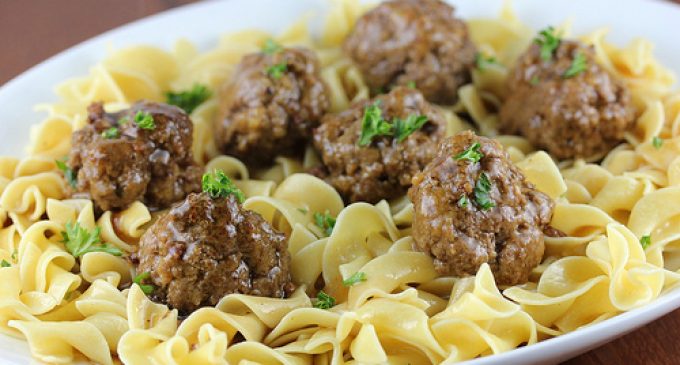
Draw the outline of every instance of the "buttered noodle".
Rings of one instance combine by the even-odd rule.
[[[65,198],[65,184],[53,161],[69,153],[71,133],[85,124],[88,104],[105,100],[108,111],[124,108],[139,99],[162,101],[166,90],[184,90],[199,82],[215,91],[230,75],[243,54],[257,51],[271,35],[257,31],[243,31],[223,37],[215,48],[202,54],[188,41],[179,41],[171,52],[143,45],[115,51],[81,78],[66,81],[56,89],[61,101],[41,107],[49,113],[46,120],[32,129],[28,158],[0,157],[0,228],[0,258],[12,264],[0,270],[0,332],[27,339],[34,357],[51,363],[67,363],[82,355],[100,364],[112,364],[116,356],[126,364],[219,364],[223,363],[300,364],[384,363],[411,364],[450,362],[503,352],[577,329],[649,303],[680,280],[680,203],[680,172],[680,94],[672,92],[674,76],[653,59],[651,43],[639,39],[620,49],[604,41],[605,30],[580,37],[584,42],[594,45],[599,63],[629,86],[639,115],[635,130],[599,164],[576,161],[557,164],[544,152],[536,152],[523,137],[496,135],[531,182],[558,202],[552,224],[568,236],[546,239],[546,256],[527,284],[498,289],[486,263],[473,278],[437,277],[429,256],[411,250],[412,205],[405,198],[373,205],[362,203],[345,206],[334,188],[301,171],[318,163],[318,157],[309,149],[301,161],[280,157],[272,168],[253,172],[235,158],[219,156],[211,135],[217,103],[215,96],[194,111],[194,156],[209,169],[220,168],[233,177],[248,197],[243,206],[257,212],[289,236],[293,280],[300,288],[287,300],[229,294],[214,308],[202,308],[179,322],[177,312],[147,299],[137,285],[130,287],[131,269],[124,259],[99,252],[85,254],[79,262],[64,249],[60,233],[68,221],[77,221],[85,228],[101,227],[102,240],[131,253],[154,215],[139,201],[120,212],[106,212],[96,221],[91,201]],[[531,41],[536,32],[522,25],[506,6],[498,19],[469,19],[471,38],[482,52],[496,57],[501,63],[473,73],[473,83],[459,89],[460,103],[445,108],[450,134],[472,127],[455,115],[467,112],[483,134],[495,136],[496,108],[504,97],[502,86],[511,64]],[[340,44],[365,8],[356,1],[335,1],[320,39],[313,39],[302,21],[274,39],[285,45],[302,45],[316,50],[323,65],[322,75],[329,86],[333,111],[345,110],[351,101],[369,96],[359,71],[342,55]],[[304,288],[312,288],[320,277],[339,304],[330,310],[314,309]],[[310,212],[327,212],[338,219],[330,238],[315,226]],[[360,270],[368,280],[347,289],[341,281]],[[644,250],[639,239],[651,234],[651,245]],[[665,140],[659,149],[651,145],[655,135]]]

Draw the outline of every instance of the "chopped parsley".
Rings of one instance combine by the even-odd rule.
[[[266,69],[266,72],[268,76],[276,80],[276,79],[280,79],[283,75],[283,73],[287,71],[287,63],[288,62],[284,61],[283,62],[270,66]]]
[[[491,189],[491,183],[486,173],[482,172],[476,182],[474,189],[474,195],[476,204],[483,210],[487,210],[493,208],[495,205],[494,201],[490,197],[489,193]]]
[[[462,208],[466,208],[468,205],[468,199],[466,195],[462,195],[457,202],[457,206]]]
[[[245,195],[222,170],[216,170],[212,173],[205,173],[202,178],[202,190],[207,193],[213,198],[218,198],[220,197],[225,198],[232,194],[236,198],[239,203],[243,203],[245,200]]]
[[[184,110],[186,113],[191,114],[198,106],[204,102],[211,96],[211,91],[204,85],[198,84],[194,84],[190,90],[177,92],[166,92],[167,103],[173,105],[177,106]]]
[[[479,151],[481,147],[480,143],[476,142],[469,147],[465,150],[455,156],[455,160],[466,160],[475,163],[477,162],[484,156],[482,152]]]
[[[308,210],[304,208],[297,208],[297,210],[303,214],[307,214],[308,212]]]
[[[72,255],[77,258],[87,253],[94,252],[104,252],[116,256],[122,256],[122,251],[118,248],[101,242],[100,235],[100,229],[98,226],[91,232],[84,228],[77,222],[73,223],[68,221],[65,226],[65,231],[61,231],[62,241],[65,245],[66,250]]]
[[[270,38],[265,41],[265,42],[262,48],[262,52],[266,54],[271,55],[279,52],[283,50],[283,47],[272,39]]]
[[[412,80],[413,81],[410,81],[406,84],[407,88],[413,89],[417,89],[416,82]]]
[[[411,134],[419,129],[428,122],[428,118],[423,115],[412,115],[414,114],[408,116],[405,120],[399,118],[395,118],[393,125],[393,134],[399,144],[404,140]]]
[[[15,248],[12,252],[11,256],[11,260],[16,263],[17,262],[18,254],[18,250],[16,249]]]
[[[313,217],[316,225],[323,230],[326,236],[330,236],[336,223],[336,219],[332,217],[327,210],[324,214],[318,213],[320,212],[315,212]]]
[[[319,292],[315,301],[314,302],[314,306],[315,308],[324,309],[329,309],[335,306],[336,300],[331,296],[327,294],[323,291],[319,291]]]
[[[155,289],[154,285],[148,284],[144,284],[142,283],[150,278],[150,272],[143,272],[145,273],[141,273],[134,277],[133,282],[138,285],[143,292],[144,294],[148,295],[152,293]]]
[[[127,116],[123,116],[125,117],[121,117],[117,122],[118,125],[123,125],[129,122],[129,117]]]
[[[475,56],[475,62],[476,68],[481,71],[482,71],[489,67],[490,65],[497,64],[497,61],[495,57],[491,56],[485,56],[480,52],[478,52]]]
[[[651,236],[649,235],[645,235],[641,237],[639,241],[643,249],[644,250],[648,248],[651,244]]]
[[[343,281],[343,285],[348,287],[351,286],[355,285],[361,282],[363,282],[367,280],[366,274],[363,272],[357,272],[351,276]]]
[[[391,135],[392,131],[392,125],[382,118],[382,111],[379,106],[381,104],[377,101],[365,108],[362,123],[362,128],[360,138],[358,142],[359,146],[369,146],[374,138],[383,135]]]
[[[535,75],[529,80],[530,84],[534,86],[539,84],[540,80],[541,79],[537,76],[539,75]]]
[[[9,262],[3,259],[0,263],[0,267],[7,268],[5,267],[9,267],[12,265]]]
[[[533,41],[540,46],[540,56],[543,61],[549,61],[552,57],[555,50],[559,47],[561,40],[552,26],[551,26],[539,32],[538,36]]]
[[[151,130],[155,129],[156,126],[153,117],[147,112],[142,111],[138,111],[135,115],[134,117],[134,121],[137,125],[140,128],[146,130]]]
[[[659,138],[658,136],[654,136],[652,140],[652,144],[654,148],[659,149],[662,147],[663,143],[663,139]]]
[[[366,107],[364,113],[362,121],[362,128],[359,140],[358,145],[363,147],[370,145],[373,139],[378,136],[391,136],[396,139],[399,144],[414,132],[421,128],[428,122],[428,117],[421,115],[409,115],[406,119],[396,118],[390,123],[382,117],[382,111],[379,106],[381,102],[378,101]]]
[[[66,180],[71,186],[72,188],[76,188],[77,180],[77,176],[75,172],[70,168],[67,166],[68,157],[64,157],[64,158],[59,160],[55,160],[55,162],[57,166],[63,173]]]
[[[117,127],[111,127],[111,128],[104,130],[101,134],[102,137],[106,139],[113,139],[118,138],[119,134],[119,131]]]
[[[578,51],[575,56],[570,66],[563,75],[563,78],[570,78],[576,76],[581,73],[585,71],[587,67],[587,61],[585,56],[582,52]]]

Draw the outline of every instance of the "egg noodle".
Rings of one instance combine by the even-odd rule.
[[[545,257],[526,285],[498,288],[488,265],[484,264],[473,278],[437,277],[430,256],[412,250],[411,224],[414,210],[405,197],[392,202],[344,204],[337,192],[323,181],[302,172],[320,161],[310,148],[302,161],[280,156],[272,168],[253,172],[235,158],[218,155],[211,133],[218,102],[214,95],[191,114],[194,125],[194,157],[208,169],[223,169],[248,196],[243,206],[258,213],[289,237],[293,280],[299,287],[289,299],[276,299],[235,294],[224,297],[216,307],[201,308],[179,321],[177,311],[148,300],[138,285],[130,285],[134,272],[124,259],[101,252],[87,253],[78,260],[66,251],[60,237],[66,223],[76,221],[88,229],[100,228],[102,241],[132,253],[141,235],[155,216],[139,201],[121,212],[106,212],[96,220],[90,200],[66,199],[65,183],[53,161],[69,153],[72,132],[86,124],[86,107],[94,101],[104,101],[108,110],[122,109],[139,99],[162,101],[167,90],[184,90],[199,82],[216,91],[228,78],[244,54],[255,52],[271,37],[283,45],[300,45],[314,49],[323,64],[322,75],[329,87],[332,111],[344,110],[354,100],[368,97],[368,90],[357,68],[341,52],[342,41],[367,7],[354,0],[333,1],[322,35],[312,38],[303,20],[279,36],[251,30],[223,36],[216,47],[202,54],[189,41],[179,41],[171,52],[144,45],[114,51],[84,77],[70,80],[56,87],[60,102],[39,106],[49,114],[46,120],[32,129],[27,158],[0,157],[0,258],[10,264],[0,270],[0,332],[27,340],[34,358],[51,363],[69,363],[83,357],[101,364],[113,364],[116,358],[126,364],[420,364],[453,362],[507,351],[587,326],[649,303],[676,285],[680,278],[680,203],[680,178],[680,93],[673,93],[674,75],[654,61],[651,42],[637,39],[621,49],[606,42],[604,29],[579,38],[595,47],[598,63],[629,86],[638,112],[636,128],[598,164],[578,160],[557,164],[544,152],[535,152],[525,139],[515,136],[496,136],[497,109],[504,97],[504,81],[514,60],[528,47],[536,33],[520,23],[506,4],[498,19],[473,19],[468,22],[473,41],[481,51],[499,61],[473,73],[473,83],[460,88],[458,105],[441,107],[449,121],[449,134],[473,127],[456,116],[468,113],[481,133],[498,138],[530,181],[557,202],[552,225],[568,235],[560,238],[546,237]],[[314,308],[309,295],[322,279],[325,291],[337,299],[337,305],[328,310]],[[314,223],[313,212],[328,212],[338,220],[329,238]],[[342,281],[360,270],[368,279],[348,288]],[[639,239],[650,234],[651,244],[644,249]]]

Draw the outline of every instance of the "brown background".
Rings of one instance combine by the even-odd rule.
[[[0,85],[4,83],[33,65],[67,48],[102,32],[139,18],[173,7],[193,2],[189,0],[0,0]],[[568,364],[680,364],[680,309],[645,327],[595,350],[566,362]]]

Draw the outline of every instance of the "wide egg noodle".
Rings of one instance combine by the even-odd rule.
[[[303,159],[279,156],[271,167],[251,170],[236,158],[220,155],[212,136],[212,122],[218,113],[220,86],[230,78],[243,55],[259,50],[269,37],[286,46],[307,46],[317,53],[333,111],[342,111],[355,101],[367,98],[371,94],[357,67],[341,51],[342,43],[360,16],[371,7],[356,0],[334,0],[319,38],[311,37],[305,16],[277,37],[262,31],[247,30],[225,35],[210,50],[200,50],[187,40],[179,40],[171,51],[147,46],[114,49],[84,77],[67,80],[55,88],[60,101],[38,106],[48,117],[32,129],[27,158],[0,157],[0,258],[11,266],[0,268],[0,333],[26,339],[35,358],[49,363],[69,363],[83,357],[98,363],[153,364],[401,364],[448,363],[499,353],[588,326],[649,303],[680,283],[680,211],[673,202],[680,201],[680,93],[673,91],[675,76],[655,60],[651,42],[638,39],[621,48],[608,43],[603,29],[579,38],[594,47],[598,62],[630,88],[637,111],[636,127],[599,163],[581,160],[556,162],[521,137],[497,135],[497,111],[507,93],[505,82],[516,59],[532,41],[535,31],[521,24],[507,1],[498,18],[468,20],[470,34],[479,50],[499,63],[473,70],[471,83],[459,89],[460,102],[451,106],[437,106],[447,122],[447,136],[470,128],[497,139],[530,182],[557,202],[551,225],[567,236],[545,238],[545,256],[526,284],[498,289],[488,265],[483,265],[475,276],[464,278],[438,277],[428,255],[413,251],[413,207],[406,196],[372,205],[361,203],[345,206],[337,192],[323,181],[304,172],[320,163],[319,156],[308,145]],[[152,301],[132,281],[134,270],[125,259],[100,252],[89,253],[77,260],[66,251],[60,236],[67,223],[76,222],[89,230],[99,227],[102,241],[127,253],[135,252],[140,237],[156,217],[139,201],[120,212],[105,212],[96,220],[91,200],[66,199],[66,185],[54,161],[69,154],[72,133],[85,125],[89,103],[102,101],[109,112],[123,109],[139,99],[163,101],[166,92],[186,90],[199,83],[208,86],[212,96],[190,114],[194,124],[194,157],[209,171],[221,168],[246,193],[245,208],[255,211],[288,236],[292,262],[291,275],[298,288],[290,298],[280,299],[233,294],[225,297],[213,308],[201,308],[179,322],[177,311]],[[337,305],[327,311],[313,307],[319,288],[336,297]],[[315,213],[328,214],[338,221],[330,234],[316,224]],[[367,279],[347,287],[342,282],[360,271]],[[639,241],[648,235],[652,244],[643,249]],[[567,36],[570,26],[567,22],[557,28]],[[655,146],[655,136],[664,140]]]

